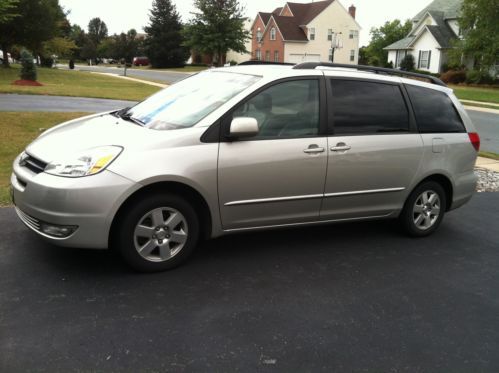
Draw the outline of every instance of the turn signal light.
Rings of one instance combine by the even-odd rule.
[[[478,153],[480,146],[480,138],[478,134],[479,133],[473,132],[472,133],[468,133],[470,141],[473,146]]]

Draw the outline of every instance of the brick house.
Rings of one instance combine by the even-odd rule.
[[[347,11],[338,0],[328,0],[309,3],[294,3],[288,2],[282,7],[277,8],[271,13],[259,12],[255,18],[251,27],[252,39],[251,47],[252,59],[268,61],[298,63],[309,61],[332,61],[340,63],[358,64],[358,58],[360,25],[356,22],[355,17],[356,8],[352,5]]]

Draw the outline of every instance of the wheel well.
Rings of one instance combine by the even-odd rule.
[[[198,214],[200,219],[201,237],[207,238],[211,235],[212,223],[211,214],[207,203],[200,193],[193,188],[185,184],[177,182],[159,182],[153,184],[147,185],[138,190],[128,197],[122,204],[115,215],[111,227],[109,237],[109,246],[112,246],[112,242],[114,238],[114,234],[118,225],[120,220],[126,211],[128,207],[143,196],[153,193],[164,193],[166,192],[178,195],[183,197],[190,203],[191,203]]]
[[[429,176],[422,180],[418,185],[424,182],[429,181],[434,181],[440,184],[443,188],[445,192],[446,200],[446,209],[444,210],[448,211],[450,208],[452,204],[453,192],[453,187],[451,182],[448,177],[445,176],[441,174],[436,174]]]

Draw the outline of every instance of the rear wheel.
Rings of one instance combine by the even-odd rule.
[[[123,259],[134,269],[144,272],[152,272],[170,269],[179,265],[187,259],[193,251],[197,243],[199,235],[199,220],[192,206],[182,198],[176,195],[160,194],[153,194],[142,199],[133,204],[126,212],[118,225],[115,244]]]
[[[427,236],[433,233],[439,226],[443,218],[447,204],[445,192],[443,188],[439,183],[432,181],[428,181],[417,186],[408,198],[399,219],[406,233],[412,236],[418,237]]]

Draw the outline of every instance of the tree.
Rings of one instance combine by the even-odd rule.
[[[457,65],[462,65],[462,56],[474,59],[476,63],[482,71],[487,71],[499,61],[499,4],[498,0],[464,0],[462,6],[459,24],[464,38],[457,40],[455,44],[456,48],[451,55],[451,61]]]
[[[98,45],[102,40],[108,36],[108,30],[107,26],[104,21],[103,21],[99,18],[97,17],[90,20],[88,26],[88,37],[91,39],[95,46],[99,46]]]
[[[20,74],[21,79],[25,80],[36,81],[37,79],[37,74],[36,67],[33,61],[34,58],[32,54],[25,50],[24,49],[21,53],[21,64],[22,66]]]
[[[410,20],[406,20],[406,22],[402,24],[400,20],[397,19],[392,21],[388,21],[382,26],[378,28],[372,28],[370,32],[371,38],[370,44],[366,47],[366,56],[369,64],[374,66],[385,65],[387,61],[388,52],[382,49],[397,41],[406,37],[412,29],[412,24]]]
[[[150,24],[144,28],[148,36],[145,42],[145,52],[149,59],[153,67],[179,67],[184,66],[185,62],[188,58],[190,52],[182,45],[183,39],[181,33],[182,27],[178,13],[175,7],[170,0],[154,0],[152,8],[150,12]]]
[[[408,54],[401,60],[400,65],[401,70],[408,71],[414,71],[415,67],[415,60],[413,55],[412,54]]]
[[[229,50],[241,53],[247,52],[245,45],[246,40],[250,37],[249,31],[245,30],[244,24],[245,20],[243,16],[244,8],[240,5],[238,0],[195,0],[194,4],[198,11],[194,13],[194,19],[185,29],[184,35],[186,39],[185,45],[196,51],[213,55],[218,65],[223,64],[223,58]]]
[[[18,16],[19,15],[15,13],[15,7],[19,0],[0,0],[0,24],[4,23]]]
[[[24,46],[37,54],[41,53],[43,49],[43,43],[57,36],[60,32],[61,22],[65,20],[66,16],[63,10],[59,4],[58,0],[19,0],[11,10],[12,14],[18,14],[19,16],[0,24],[0,46],[4,53],[9,52],[13,45],[16,44]],[[8,59],[4,59],[4,66],[8,68]]]

